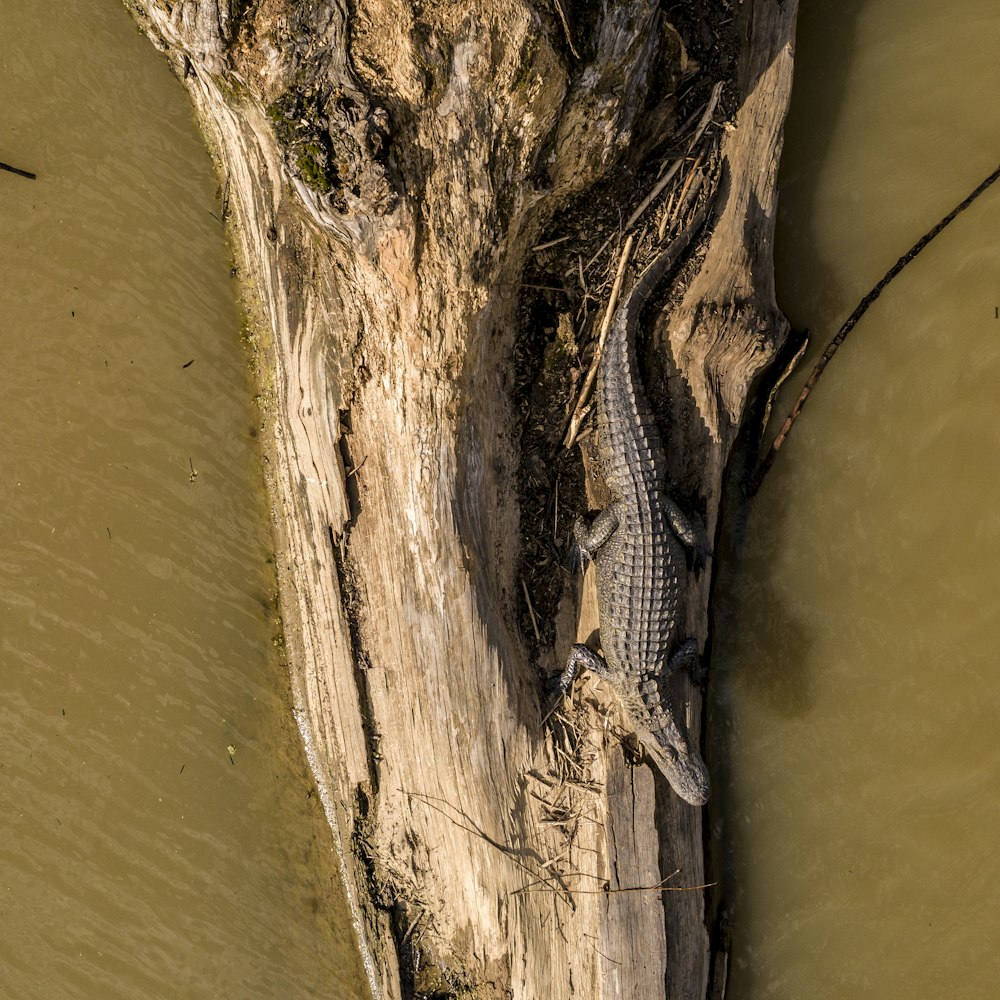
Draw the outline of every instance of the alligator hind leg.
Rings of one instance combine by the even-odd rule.
[[[699,659],[696,639],[691,638],[680,644],[667,661],[663,677],[669,676],[679,670],[686,670],[694,684],[703,688],[707,680],[707,670]]]
[[[677,504],[668,497],[664,496],[661,499],[663,510],[672,529],[679,540],[690,549],[697,550],[702,543],[701,539],[688,518]]]
[[[607,542],[620,523],[621,501],[615,501],[598,514],[588,527],[582,518],[577,519],[574,526],[574,538],[582,553],[588,559],[593,557],[597,550]]]
[[[692,567],[703,566],[710,552],[707,539],[701,531],[697,530],[678,505],[665,496],[661,498],[663,512],[675,536],[684,546],[688,554],[689,563]]]

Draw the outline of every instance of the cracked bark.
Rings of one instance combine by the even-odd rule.
[[[125,0],[184,81],[229,187],[232,239],[256,336],[283,610],[300,726],[342,854],[345,877],[374,994],[498,997],[704,997],[708,988],[709,942],[701,892],[593,893],[607,879],[616,890],[651,886],[680,868],[672,886],[705,882],[701,816],[613,746],[594,756],[590,776],[601,790],[578,798],[589,815],[565,860],[566,840],[536,807],[552,746],[542,726],[541,681],[516,618],[519,595],[518,421],[511,402],[512,352],[518,337],[518,285],[534,244],[560,235],[559,222],[583,193],[601,191],[612,228],[642,200],[636,184],[678,123],[678,89],[710,90],[719,73],[710,59],[695,67],[684,48],[690,42],[656,3],[534,5],[516,0],[486,0],[473,9],[444,2],[243,0]],[[660,383],[673,481],[715,534],[725,466],[751,394],[786,335],[770,277],[776,170],[790,80],[795,0],[750,0],[741,6],[738,73],[726,82],[728,124],[718,144],[729,178],[713,232],[656,326],[651,370]],[[688,631],[706,643],[711,560],[690,582]],[[732,15],[722,0],[685,24],[708,34]],[[585,586],[573,622],[580,636],[596,627],[592,593]],[[700,730],[701,695],[677,677],[694,736]],[[562,627],[554,660],[575,636]]]

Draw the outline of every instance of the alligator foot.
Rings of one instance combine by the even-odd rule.
[[[663,509],[669,523],[678,539],[690,549],[696,549],[701,541],[690,520],[676,503],[668,497],[664,496],[662,500]]]
[[[563,568],[572,575],[583,571],[590,557],[589,553],[585,551],[576,539],[574,533],[562,562]]]
[[[678,670],[686,670],[692,682],[700,688],[705,689],[708,677],[707,666],[699,659],[696,639],[687,639],[673,653],[667,662],[664,676],[668,676]]]
[[[649,677],[639,691],[646,707],[626,697],[622,701],[627,719],[652,762],[662,773],[676,793],[685,801],[696,806],[704,805],[710,794],[710,784],[707,770],[696,749],[691,748],[681,720],[676,718],[661,696],[659,685],[666,673],[658,679]],[[553,685],[562,697],[567,694],[578,672],[584,669],[611,683],[621,696],[621,684],[604,659],[584,644],[573,644],[565,668]],[[698,663],[696,640],[689,639],[678,648],[667,664],[667,673],[675,669],[690,668],[692,663]],[[649,699],[653,699],[656,714],[649,714]]]
[[[704,566],[708,557],[711,553],[704,532],[695,528],[692,522],[676,503],[664,495],[662,502],[664,512],[673,532],[685,547],[689,555],[689,561],[692,568],[698,568]]]
[[[543,724],[555,711],[562,699],[568,695],[574,680],[581,667],[603,678],[609,677],[610,673],[604,659],[583,644],[574,644],[571,648],[566,667],[558,676],[549,679],[546,686],[555,696],[543,718]]]
[[[603,658],[583,644],[572,645],[566,666],[553,685],[554,689],[561,695],[565,695],[570,689],[577,673],[581,667],[590,671],[602,679],[610,679],[610,672]]]

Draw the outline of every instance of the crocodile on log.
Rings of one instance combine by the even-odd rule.
[[[659,283],[675,265],[705,221],[710,206],[706,204],[684,230],[648,265],[616,312],[597,376],[597,425],[601,472],[613,499],[589,526],[579,519],[573,532],[583,557],[595,559],[600,630],[603,658],[582,644],[574,644],[557,687],[565,694],[581,666],[611,683],[641,744],[675,791],[685,801],[698,807],[709,799],[709,774],[697,748],[691,745],[681,711],[672,704],[664,682],[674,669],[697,661],[697,644],[690,638],[674,648],[683,616],[686,585],[683,545],[696,550],[699,539],[682,511],[665,492],[666,464],[659,428],[640,379],[637,344],[640,314]]]

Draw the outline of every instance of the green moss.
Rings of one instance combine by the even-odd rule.
[[[317,143],[305,143],[297,147],[296,164],[303,180],[308,186],[321,193],[326,194],[332,190],[333,186],[332,180],[336,177],[335,170],[333,179],[323,165],[325,157],[324,152]]]
[[[276,616],[273,621],[274,633],[271,640],[272,646],[282,654],[286,648],[286,642],[283,621],[280,616]]]
[[[447,85],[453,60],[453,47],[448,41],[446,36],[429,23],[418,18],[413,21],[411,32],[412,43],[411,52],[414,63],[420,70],[423,76],[424,97],[429,103],[436,104],[442,99]]]
[[[334,157],[328,122],[323,109],[325,99],[317,92],[304,92],[291,89],[266,108],[265,112],[277,140],[285,151],[289,163],[307,186],[326,196],[340,187],[340,175],[334,163]]]
[[[540,43],[539,37],[530,34],[525,40],[518,57],[518,67],[510,88],[512,93],[521,97],[522,99],[526,97],[526,91],[529,83],[533,83],[537,75],[535,64],[536,57]]]

